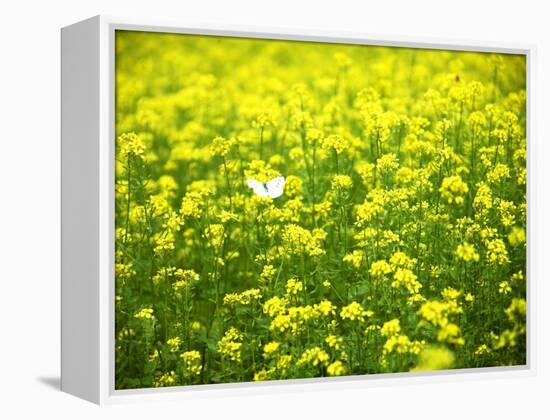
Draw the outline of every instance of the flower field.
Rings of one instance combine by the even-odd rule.
[[[526,364],[526,57],[515,55],[116,31],[116,160],[115,387],[121,389],[513,365]],[[264,185],[280,175],[285,178],[284,193],[278,198],[262,197],[247,185],[250,179]]]

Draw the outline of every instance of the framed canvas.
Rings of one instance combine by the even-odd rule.
[[[389,39],[361,34],[316,33],[233,27],[193,27],[98,16],[62,29],[62,390],[99,404],[139,398],[162,398],[350,386],[533,374],[533,276],[529,268],[529,232],[533,211],[528,191],[532,145],[531,120],[533,47],[485,43]]]

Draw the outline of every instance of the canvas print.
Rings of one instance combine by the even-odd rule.
[[[117,30],[115,43],[116,157],[115,194],[115,389],[129,389],[521,365],[526,364],[526,55],[160,33]]]

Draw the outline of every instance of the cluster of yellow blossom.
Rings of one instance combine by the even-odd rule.
[[[264,357],[267,358],[272,357],[273,354],[277,352],[280,346],[280,342],[273,341],[264,345],[263,349],[264,353]]]
[[[421,341],[411,340],[408,336],[400,334],[389,336],[383,347],[383,352],[386,354],[392,353],[394,352],[399,354],[408,353],[418,354],[422,349],[425,342]]]
[[[480,257],[476,250],[474,246],[468,243],[459,244],[455,252],[458,257],[466,262],[478,262]]]
[[[151,308],[144,308],[134,314],[134,317],[140,319],[153,320],[155,319],[154,314],[153,316],[154,310]]]
[[[391,284],[392,287],[397,288],[404,287],[411,295],[415,295],[419,293],[420,289],[422,288],[422,284],[417,280],[417,276],[410,270],[405,268],[398,268],[395,272],[393,281]]]
[[[447,342],[453,344],[460,345],[464,345],[464,340],[460,335],[460,327],[455,323],[451,321],[451,317],[463,313],[463,309],[457,300],[460,294],[458,291],[449,288],[442,291],[443,301],[435,300],[428,301],[422,304],[418,312],[423,319],[419,324],[421,327],[426,321],[439,329],[437,335],[437,340],[441,342]]]
[[[181,338],[179,337],[175,337],[168,339],[166,343],[168,347],[170,352],[176,352],[179,350],[181,343]]]
[[[342,361],[338,360],[337,360],[327,366],[327,373],[331,376],[340,376],[345,374],[346,370],[344,365]]]
[[[355,250],[351,253],[347,254],[343,257],[343,261],[351,264],[354,268],[359,269],[363,261],[364,257],[364,252],[361,250]]]
[[[373,311],[369,310],[365,310],[361,304],[357,302],[352,302],[341,309],[340,315],[342,319],[348,319],[352,321],[357,320],[363,322],[365,318],[373,316]]]
[[[199,276],[194,270],[186,269],[177,269],[174,274],[175,282],[171,285],[175,290],[184,289],[188,286],[191,282],[199,280]]]
[[[346,150],[349,148],[349,141],[343,137],[339,135],[333,135],[335,134],[325,137],[322,142],[322,145],[324,149],[332,151],[338,155],[342,154]]]
[[[508,235],[508,240],[511,246],[513,246],[513,247],[522,245],[526,243],[526,234],[525,229],[517,227],[514,227]]]
[[[211,152],[213,156],[219,156],[223,157],[227,156],[231,149],[234,145],[236,143],[235,139],[227,139],[220,136],[216,136],[212,141],[211,146]]]
[[[458,175],[453,175],[455,176],[445,177],[443,180],[441,186],[439,190],[445,200],[446,199],[449,204],[455,203],[461,205],[464,201],[464,194],[468,193],[469,189],[467,184],[463,182],[462,178]]]
[[[289,224],[284,227],[281,237],[285,248],[288,253],[292,255],[308,255],[312,257],[318,257],[324,255],[325,251],[321,245],[326,237],[326,232],[321,229],[314,229],[310,231],[300,226],[293,224]]]
[[[287,281],[286,286],[286,292],[288,296],[296,295],[300,292],[304,290],[304,287],[302,282],[295,278],[291,278]]]
[[[180,356],[184,363],[186,373],[191,376],[199,376],[202,370],[201,356],[199,352],[195,350],[183,352]]]
[[[120,155],[122,159],[127,159],[133,157],[143,158],[146,150],[146,146],[142,138],[133,132],[128,132],[130,133],[125,133],[119,136],[117,140],[117,144],[120,149]]]
[[[394,352],[399,354],[408,353],[418,354],[422,348],[424,343],[417,340],[411,341],[409,337],[403,334],[400,334],[401,328],[399,319],[394,319],[384,323],[380,330],[381,334],[386,337],[386,341],[383,347],[383,351],[386,355]]]
[[[218,351],[223,357],[228,359],[232,361],[241,362],[241,351],[243,336],[243,334],[233,327],[227,330],[222,338],[218,342]]]
[[[199,219],[206,204],[206,197],[211,194],[211,191],[207,189],[199,191],[188,191],[183,198],[180,210],[181,213],[184,218],[192,218]]]
[[[154,283],[158,285],[162,282],[167,281],[173,281],[172,286],[175,289],[183,289],[187,287],[190,282],[199,280],[199,276],[194,270],[177,268],[175,267],[170,266],[159,268],[157,272],[152,279]]]
[[[231,305],[237,303],[244,305],[248,305],[254,301],[260,300],[262,296],[259,289],[250,289],[244,291],[240,293],[230,293],[225,295],[223,299],[223,303],[227,305]]]
[[[373,277],[382,277],[392,272],[392,269],[390,265],[386,260],[379,260],[372,263],[369,272]]]
[[[386,337],[390,337],[394,335],[397,335],[401,330],[400,323],[399,319],[394,319],[384,323],[380,331],[382,335]]]
[[[338,350],[340,349],[342,345],[343,339],[342,337],[338,337],[334,335],[330,334],[332,335],[327,336],[325,340],[325,341],[329,347],[335,349],[333,350]]]
[[[486,256],[489,263],[496,265],[502,265],[506,264],[510,262],[507,249],[503,239],[496,239],[487,241],[486,244],[487,248],[487,252]]]
[[[324,350],[319,347],[313,347],[305,350],[297,362],[298,365],[303,365],[308,364],[314,366],[322,365],[327,366],[329,362],[329,355]]]
[[[334,190],[346,190],[350,189],[353,185],[353,181],[352,181],[351,177],[350,177],[346,175],[337,175],[335,176],[334,176],[331,182],[331,188]]]
[[[412,371],[420,371],[443,370],[452,368],[455,362],[455,356],[452,351],[444,347],[438,346],[425,346],[420,352],[418,358],[418,362],[416,366]]]
[[[296,306],[287,306],[287,298],[282,299],[278,297],[273,297],[266,301],[263,306],[263,311],[272,318],[270,329],[276,331],[283,332],[290,330],[295,333],[301,330],[309,320],[335,315],[336,311],[336,307],[329,300],[324,299],[314,305]]]
[[[156,387],[164,387],[173,386],[175,385],[177,380],[177,376],[175,372],[174,371],[170,371],[170,372],[165,373],[156,378],[155,379],[153,385]]]

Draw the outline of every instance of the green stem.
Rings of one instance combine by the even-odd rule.
[[[126,246],[128,236],[129,226],[131,195],[131,164],[130,155],[128,155],[127,162],[127,169],[128,175],[127,180],[128,184],[127,186],[128,190],[127,197],[126,215],[125,226],[125,230],[124,243]]]

